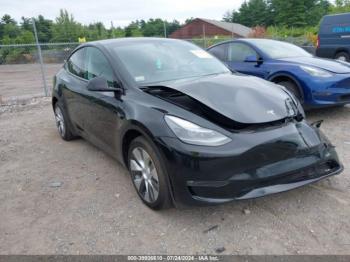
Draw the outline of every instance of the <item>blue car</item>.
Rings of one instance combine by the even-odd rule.
[[[293,93],[301,102],[305,108],[311,108],[329,106],[336,106],[350,103],[350,63],[340,61],[317,58],[298,46],[284,42],[265,39],[240,39],[238,40],[232,40],[220,43],[208,48],[208,51],[226,64],[233,71],[255,76],[274,82],[286,88]]]

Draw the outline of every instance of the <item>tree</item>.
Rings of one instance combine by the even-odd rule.
[[[159,18],[155,18],[157,19],[150,19],[146,22],[142,20],[141,23],[141,30],[144,36],[164,36],[164,23],[166,23],[167,22]],[[166,25],[167,27],[167,24]]]
[[[272,23],[272,18],[270,13],[269,6],[267,0],[249,0],[251,1],[246,1],[242,4],[238,10],[228,11],[224,14],[223,20],[229,22],[233,22],[242,24],[251,27],[260,25],[267,26]]]
[[[6,14],[1,18],[1,23],[6,24],[4,25],[9,24],[17,24],[17,23],[10,15]]]
[[[100,22],[95,22],[97,23],[89,24],[87,28],[84,28],[84,32],[83,35],[86,36],[88,41],[93,40],[99,40],[109,38],[109,33],[107,29],[105,28],[104,24]]]
[[[22,16],[21,18],[22,22],[19,24],[21,24],[21,28],[24,30],[30,31],[33,30],[31,18],[27,18]]]
[[[334,5],[331,5],[330,8],[330,12],[333,13],[341,13],[350,12],[350,0],[336,0]]]
[[[58,42],[74,42],[78,41],[78,38],[83,36],[83,29],[82,25],[75,21],[73,15],[68,13],[67,10],[60,9],[60,15],[57,17],[55,22],[52,26],[52,37],[51,41]]]
[[[20,32],[20,31],[17,26],[17,23],[10,15],[6,14],[0,19],[0,39],[4,38],[5,36],[9,36],[10,38],[14,38],[18,36]]]
[[[270,6],[272,15],[274,18],[274,24],[283,26],[292,27],[299,27],[306,26],[306,18],[305,11],[304,0],[295,0],[291,1],[279,0],[271,0],[271,4]]]
[[[40,15],[36,18],[34,18],[38,34],[39,43],[40,42],[44,42],[42,43],[50,42],[50,41],[52,37],[52,29],[53,23],[51,20],[47,19],[46,19],[41,15]]]
[[[281,0],[249,0],[242,3],[238,10],[229,11],[224,14],[223,19],[225,21],[240,23],[250,27],[261,25],[266,26],[277,25],[275,26],[295,27],[316,26],[322,17],[329,12],[330,3],[326,0],[295,0],[291,1]],[[350,0],[337,0],[340,1],[346,1],[350,2]],[[343,3],[339,4],[343,6]]]
[[[274,20],[274,24],[279,25],[283,25],[289,27],[295,27],[314,26],[318,24],[320,20],[329,10],[330,3],[326,0],[295,0],[291,1],[279,0],[270,0],[270,6]]]
[[[125,37],[125,31],[120,27],[116,27],[118,28],[111,28],[110,31],[110,37],[112,38],[116,38]]]
[[[125,37],[134,37],[141,36],[143,35],[140,27],[140,22],[138,21],[134,22],[131,22],[125,29]]]
[[[185,23],[185,25],[190,23],[194,20],[196,19],[193,17],[190,18],[188,18],[186,19],[184,25]]]
[[[167,30],[167,35],[169,35],[180,28],[181,28],[181,25],[179,21],[175,20],[171,21],[173,22],[166,22]]]

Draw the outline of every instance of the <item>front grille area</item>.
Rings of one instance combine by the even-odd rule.
[[[277,179],[275,184],[280,184],[278,183],[284,184],[298,182],[306,180],[313,179],[326,175],[327,175],[335,171],[340,167],[338,163],[335,161],[331,160],[317,165],[313,165],[307,168],[301,170],[295,173],[294,173],[281,177],[281,179]]]
[[[340,101],[345,102],[350,102],[350,94],[348,94],[340,96]]]
[[[238,198],[254,189],[266,187],[274,185],[278,185],[287,184],[319,178],[330,174],[337,171],[341,168],[337,161],[331,160],[325,162],[310,166],[306,168],[299,170],[295,172],[288,173],[266,179],[258,179],[253,176],[249,179],[244,180],[240,180],[228,183],[223,186],[217,186],[209,187],[210,182],[206,183],[206,186],[189,186],[188,188],[192,195],[195,196],[207,198],[224,199]]]
[[[337,83],[335,87],[338,88],[345,88],[350,89],[350,78],[348,78],[346,79],[341,81]]]

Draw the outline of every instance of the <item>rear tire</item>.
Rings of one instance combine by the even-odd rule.
[[[172,206],[171,196],[170,194],[167,174],[161,163],[161,159],[157,151],[152,144],[147,141],[144,137],[140,136],[132,141],[129,147],[128,154],[128,165],[132,180],[137,193],[145,205],[155,210],[166,209]]]
[[[54,106],[54,112],[56,123],[56,124],[59,134],[63,140],[68,141],[72,140],[77,138],[77,136],[73,133],[71,125],[69,121],[68,122],[68,118],[63,106],[58,102],[56,102],[56,104]]]
[[[335,55],[335,59],[337,60],[350,62],[350,55],[348,53],[344,52],[339,52]]]
[[[297,85],[291,81],[283,81],[276,83],[278,84],[285,87],[288,91],[292,92],[297,99],[302,103],[303,103],[303,99],[301,94]]]

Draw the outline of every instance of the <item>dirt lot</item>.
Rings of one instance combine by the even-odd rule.
[[[41,72],[40,64],[17,64],[15,65],[0,65],[0,97],[7,98],[11,97],[24,96],[30,95],[33,96],[44,96],[44,89]],[[62,65],[60,64],[45,64],[46,81],[49,88],[51,88],[52,84],[53,77]]]
[[[14,108],[7,112],[0,112],[0,254],[158,254],[162,253],[179,254],[214,253],[221,250],[225,254],[350,254],[350,112],[350,108],[327,109],[309,113],[309,120],[326,119],[322,128],[337,147],[338,152],[345,166],[345,171],[340,175],[306,187],[289,192],[254,200],[235,202],[219,206],[179,210],[173,209],[161,212],[155,212],[142,205],[135,192],[127,173],[120,165],[84,140],[65,142],[60,139],[56,131],[49,101],[38,101],[34,105]]]

